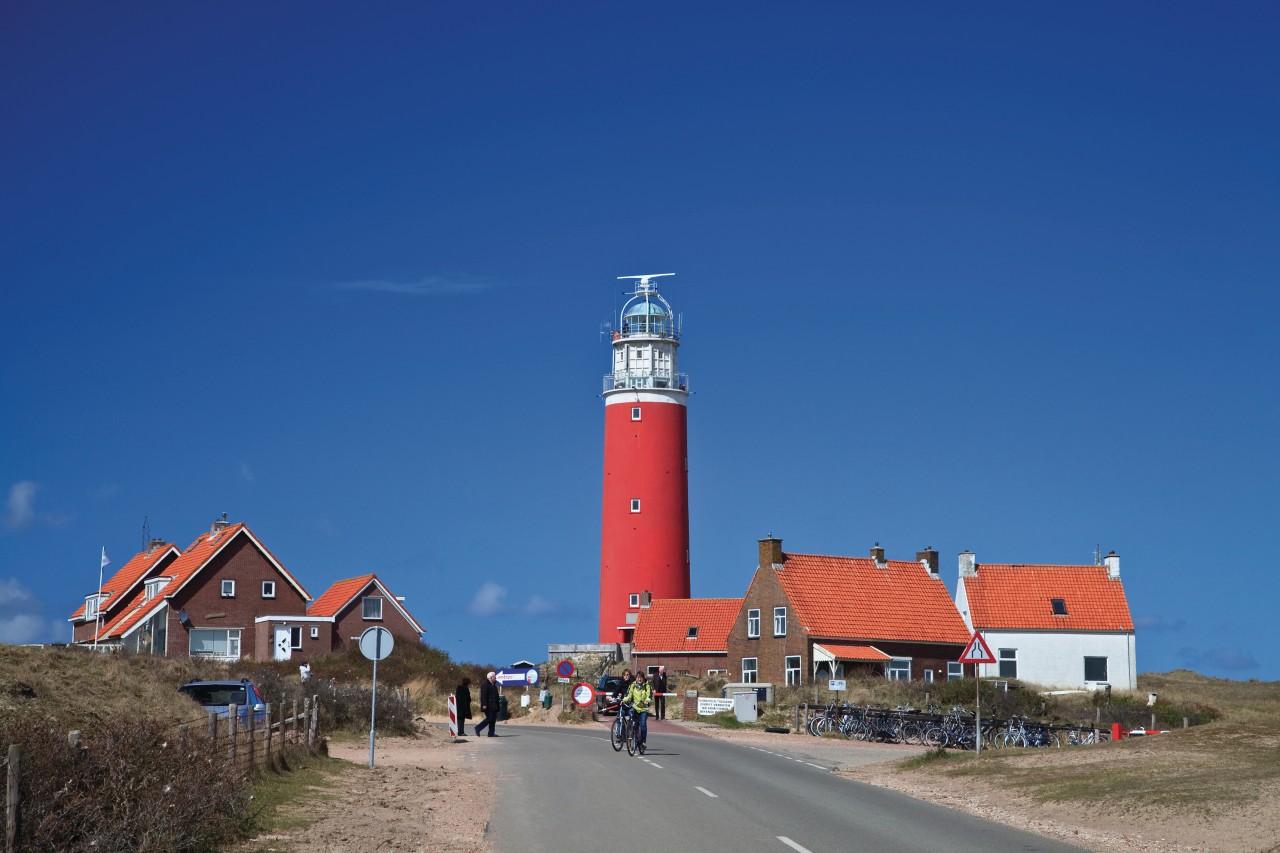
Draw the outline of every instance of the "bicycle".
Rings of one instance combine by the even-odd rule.
[[[634,709],[628,703],[622,702],[619,707],[617,718],[611,727],[610,738],[611,745],[615,751],[621,751],[625,747],[629,755],[644,754],[646,750],[646,744],[637,743],[638,731]]]

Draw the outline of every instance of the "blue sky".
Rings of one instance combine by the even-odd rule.
[[[1228,678],[1280,679],[1280,645],[1275,642],[1280,336],[1273,330],[1280,256],[1279,71],[1274,4],[805,4],[336,4],[6,4],[0,12],[0,282],[4,440],[0,447],[0,642],[66,641],[69,615],[95,587],[101,547],[117,567],[141,546],[142,526],[184,548],[221,513],[248,524],[315,596],[337,579],[376,570],[426,627],[425,640],[466,661],[542,660],[547,643],[594,641],[598,583],[604,375],[611,362],[599,329],[621,302],[619,275],[675,271],[662,290],[685,319],[680,368],[692,376],[689,421],[693,594],[741,596],[755,567],[757,540],[772,532],[793,552],[862,555],[877,541],[896,559],[932,545],[954,590],[957,553],[970,548],[981,562],[1091,563],[1096,548],[1120,553],[1142,672],[1186,667]]]

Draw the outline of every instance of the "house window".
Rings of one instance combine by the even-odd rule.
[[[1107,657],[1096,657],[1084,656],[1084,677],[1086,681],[1091,681],[1104,682],[1108,681],[1108,676]]]
[[[97,618],[98,614],[99,596],[97,594],[86,597],[85,602],[85,609],[84,618],[88,620]]]
[[[748,609],[747,628],[747,638],[758,638],[760,635],[760,619],[761,611],[758,609]]]
[[[315,626],[310,627],[310,639],[318,639],[319,635],[319,628]]]
[[[959,662],[947,662],[947,681],[962,679],[964,677],[963,664]]]
[[[274,599],[276,596],[276,586],[274,581],[263,581],[262,586],[262,597],[265,599]]]
[[[365,620],[382,620],[382,598],[377,596],[370,596],[363,599],[362,604],[362,618]]]
[[[235,580],[221,580],[221,597],[227,598],[231,598],[235,597]]]
[[[631,499],[630,504],[630,513],[640,513],[640,499]]]
[[[723,674],[727,671],[719,669],[708,669],[705,674],[709,677]]]
[[[924,680],[927,683],[933,683],[935,679],[935,675],[934,670],[930,668],[926,668],[923,672]]]
[[[290,627],[290,646],[291,650],[300,650],[302,647],[302,627]]]
[[[659,666],[657,665],[649,665],[646,667],[647,677],[651,680],[656,676]]]
[[[146,601],[149,601],[159,594],[162,589],[167,585],[168,578],[154,578],[146,581],[144,597]]]
[[[241,629],[192,629],[189,633],[189,652],[192,657],[204,657],[228,660],[238,660],[240,657]]]
[[[801,683],[801,656],[787,656],[785,659],[785,684],[788,686],[799,686]]]
[[[696,639],[698,636],[698,626],[689,626],[686,639]]]
[[[633,594],[635,593],[629,595],[629,600],[628,607],[635,608],[639,607],[639,601],[640,597],[639,594]]]
[[[757,683],[758,659],[754,657],[742,659],[742,683]]]
[[[1068,615],[1065,600],[1061,598],[1051,598],[1052,615]]]
[[[641,421],[641,407],[632,407],[631,412],[631,421]]]
[[[786,623],[786,607],[774,607],[774,637],[781,637],[786,635],[787,628]]]
[[[998,675],[1002,678],[1017,678],[1017,660],[1016,649],[1010,649],[1002,648],[998,650]]]
[[[886,671],[886,677],[891,680],[910,680],[911,676],[911,659],[907,658],[893,658],[888,664]]]

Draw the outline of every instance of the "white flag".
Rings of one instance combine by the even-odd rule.
[[[105,569],[110,563],[110,561],[105,553],[105,545],[102,550],[100,569]]]

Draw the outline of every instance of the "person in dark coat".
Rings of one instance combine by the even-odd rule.
[[[665,712],[666,698],[664,694],[668,691],[668,680],[665,670],[665,666],[659,666],[651,682],[653,688],[654,700],[654,712],[657,719],[665,719]]]
[[[464,677],[455,690],[456,708],[456,714],[458,726],[458,734],[466,737],[466,720],[472,718],[471,703],[471,696],[469,688],[471,682],[469,677]]]
[[[618,695],[619,701],[626,697],[630,687],[634,680],[634,677],[630,669],[624,669],[621,678],[621,682]]]
[[[499,709],[499,702],[500,692],[496,680],[496,672],[490,671],[487,675],[487,681],[480,686],[480,709],[484,714],[486,718],[475,727],[475,736],[479,737],[482,729],[488,727],[488,737],[495,737],[496,722]]]

